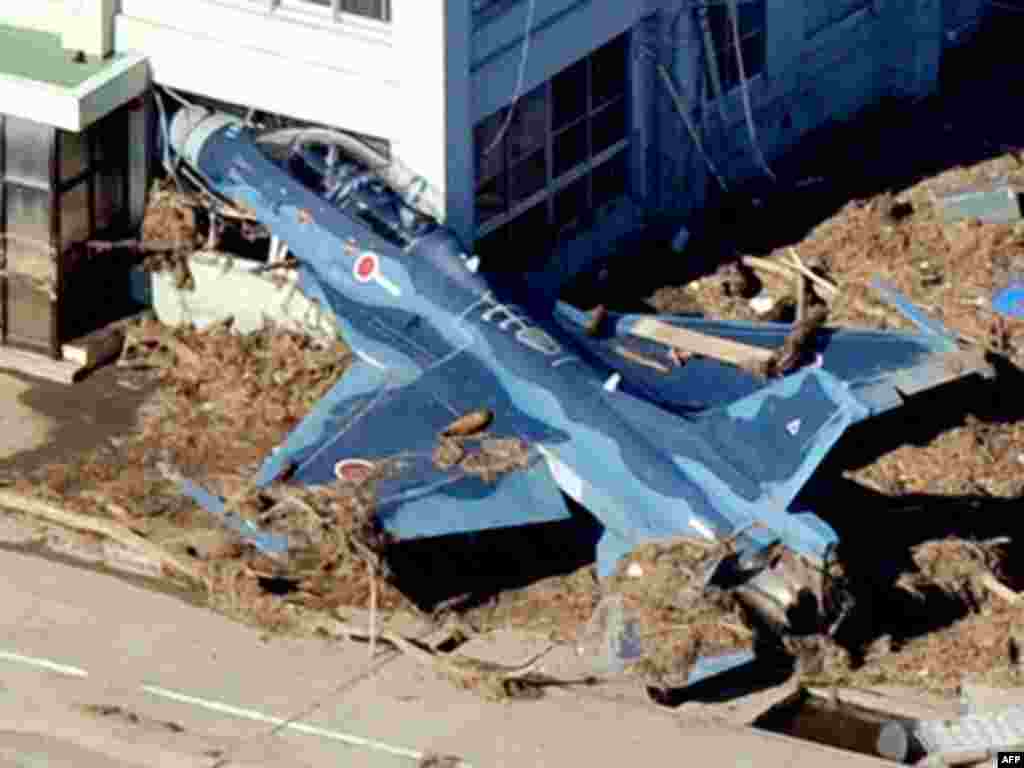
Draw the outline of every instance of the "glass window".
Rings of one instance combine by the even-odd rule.
[[[507,176],[500,175],[478,187],[476,194],[476,209],[479,223],[483,223],[498,215],[505,213],[508,209],[508,199],[506,186]]]
[[[391,21],[391,0],[340,0],[339,11],[355,14],[382,21]],[[330,0],[312,0],[321,4],[330,5]]]
[[[547,183],[547,169],[546,152],[543,148],[509,169],[509,204],[512,208],[543,189]]]
[[[88,180],[83,180],[71,189],[63,193],[60,198],[61,212],[60,226],[61,230],[61,241],[60,248],[62,252],[73,244],[87,239],[90,235]]]
[[[621,99],[606,107],[592,117],[592,139],[593,143],[592,154],[597,155],[616,143],[626,138],[627,130],[626,99]]]
[[[60,181],[65,182],[73,179],[86,171],[89,166],[89,151],[87,135],[83,133],[60,130],[58,134],[59,139]]]
[[[545,83],[523,96],[517,104],[507,132],[508,158],[510,164],[544,146],[547,138],[547,84]]]
[[[110,165],[127,166],[128,160],[129,132],[128,115],[127,110],[119,109],[106,117],[101,121],[90,128],[89,132],[95,144],[95,168],[102,168]]]
[[[628,47],[628,39],[626,35],[622,35],[605,45],[592,55],[592,108],[596,108],[614,99],[625,96],[627,89],[628,63],[627,59]]]
[[[749,79],[764,70],[766,56],[765,43],[766,5],[765,0],[748,0],[738,4],[737,13],[741,49],[745,74]],[[707,15],[723,88],[727,90],[739,84],[739,71],[731,19],[728,7],[724,4],[708,6]],[[710,73],[707,77],[707,87],[711,88]]]
[[[554,138],[553,154],[554,176],[557,178],[586,160],[589,154],[588,150],[587,121],[584,120],[558,134]]]
[[[628,163],[628,151],[624,149],[596,168],[593,172],[593,209],[596,214],[602,206],[626,194],[628,187],[629,170]]]
[[[50,186],[50,164],[55,133],[54,128],[17,117],[8,116],[5,122],[6,175],[10,178],[31,182],[40,186]]]
[[[604,170],[599,180],[593,178],[591,166],[601,155],[629,140],[629,34],[624,34],[562,71],[524,96],[515,106],[502,149],[486,156],[482,149],[495,143],[507,112],[494,113],[475,126],[477,225],[488,223],[497,230],[480,241],[489,244],[507,242],[517,254],[517,263],[523,265],[523,251],[548,253],[555,239],[568,240],[592,221],[591,204],[596,205],[597,183],[602,200],[616,199],[629,189],[625,152]],[[531,207],[524,213],[515,214],[527,204]]]
[[[487,269],[495,269],[500,266],[508,248],[507,227],[501,227],[475,241],[474,248],[474,253],[480,255]]]
[[[485,181],[494,177],[503,172],[505,159],[505,141],[508,135],[500,136],[507,114],[508,108],[504,108],[486,118],[475,126],[474,134],[476,161],[476,180]]]
[[[506,225],[509,246],[508,252],[517,268],[527,268],[544,260],[550,251],[552,243],[550,222],[548,216],[548,201],[542,201],[514,219]]]
[[[391,21],[391,0],[291,0],[299,5],[313,5],[329,9],[334,8],[336,1],[338,10],[342,12],[354,14],[381,21]]]
[[[554,229],[559,240],[566,240],[570,239],[586,226],[589,212],[588,195],[589,174],[576,180],[556,193],[554,199]]]
[[[101,232],[114,224],[124,208],[124,198],[125,188],[124,173],[119,169],[108,169],[97,172],[95,179],[96,209],[96,232]]]
[[[587,60],[583,59],[554,77],[552,81],[552,130],[557,131],[586,115],[587,111]]]
[[[51,245],[51,224],[48,191],[7,183],[5,190],[6,216],[6,228],[11,240],[21,240],[35,243],[47,250]]]

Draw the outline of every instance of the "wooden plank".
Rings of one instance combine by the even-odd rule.
[[[121,350],[124,340],[124,331],[120,328],[107,326],[84,336],[80,337],[62,345],[62,354],[65,359],[86,368],[92,368],[118,356]]]
[[[7,346],[0,346],[0,368],[12,369],[16,371],[59,383],[70,384],[74,382],[76,376],[82,368],[80,364],[67,360],[56,360],[41,354],[30,352]]]
[[[735,365],[746,365],[750,363],[765,363],[773,359],[774,352],[764,348],[746,344],[678,327],[653,317],[643,317],[638,320],[629,331],[632,335],[656,342],[688,352]]]

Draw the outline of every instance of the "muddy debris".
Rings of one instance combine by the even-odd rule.
[[[805,318],[794,323],[782,346],[774,352],[771,358],[763,362],[757,362],[751,366],[751,372],[759,378],[764,379],[776,378],[791,372],[808,359],[808,351],[815,339],[815,335],[824,325],[828,316],[827,307],[819,305],[810,308]]]
[[[707,567],[724,554],[720,545],[689,538],[646,544],[633,551],[605,583],[599,583],[592,564],[481,600],[457,600],[432,618],[398,589],[388,566],[392,543],[376,519],[376,482],[402,470],[400,457],[375,462],[368,473],[317,488],[299,487],[286,476],[266,489],[255,489],[250,479],[265,457],[344,373],[352,357],[342,342],[324,342],[269,326],[253,334],[239,335],[226,323],[201,332],[142,320],[128,328],[123,364],[158,382],[158,395],[132,437],[9,483],[12,491],[103,522],[83,527],[99,536],[121,528],[161,550],[209,585],[201,598],[214,608],[272,631],[297,632],[327,627],[339,610],[372,607],[383,617],[407,611],[431,620],[449,614],[476,633],[515,627],[579,649],[602,601],[614,596],[640,631],[641,656],[626,667],[626,674],[658,689],[684,686],[698,656],[755,649],[762,631],[739,593],[704,587]],[[818,282],[803,274],[803,314],[760,377],[779,376],[808,361],[810,341],[824,324],[909,329],[908,321],[876,297],[869,281],[880,275],[979,350],[997,353],[1011,366],[1024,366],[1024,321],[992,316],[988,303],[1010,265],[1024,256],[1024,225],[942,220],[934,196],[1001,169],[1024,178],[1016,158],[948,171],[905,190],[850,202],[795,243],[752,256],[775,264],[762,270],[745,257],[685,285],[662,286],[645,298],[658,312],[701,312],[711,318],[757,320],[749,299],[764,292],[789,307],[798,275],[790,250]],[[912,566],[896,577],[886,598],[921,615],[929,614],[936,596],[962,609],[947,625],[917,635],[886,625],[852,648],[825,626],[780,641],[804,681],[826,685],[896,683],[949,693],[966,678],[992,685],[1024,684],[1024,601],[1018,600],[1007,540],[943,536],[919,542],[908,553]],[[921,445],[909,440],[843,475],[885,498],[911,494],[927,495],[920,508],[902,513],[929,516],[928,497],[967,496],[984,500],[1019,500],[1023,488],[1024,422],[1005,402],[996,402]],[[506,472],[527,468],[535,458],[526,442],[492,432],[493,413],[479,409],[444,428],[431,455],[434,468],[493,481]],[[532,696],[556,682],[544,677],[534,659],[521,668],[490,668],[390,634],[378,637],[442,671],[457,683],[493,698]],[[174,245],[149,259],[151,268],[181,270],[182,258],[204,242],[202,218],[172,185],[154,188],[142,243]],[[261,554],[192,502],[159,469],[167,464],[224,498],[231,513],[290,540],[292,555],[284,560]],[[818,602],[818,615],[842,616],[829,580],[846,579],[840,563],[836,572],[794,567]],[[604,305],[593,313],[592,333],[601,333]]]

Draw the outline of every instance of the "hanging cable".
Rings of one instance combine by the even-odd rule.
[[[666,67],[658,61],[657,54],[645,46],[639,46],[639,55],[648,56],[653,60],[664,85],[670,96],[676,109],[688,132],[698,153],[723,191],[728,192],[725,181],[707,152],[705,150],[699,133],[687,110],[683,99],[672,80],[671,75]]]
[[[171,175],[176,187],[180,192],[184,189],[177,172],[178,161],[176,156],[172,158],[173,150],[171,146],[168,119],[163,100],[158,89],[153,89],[163,141],[162,162],[165,171]]]
[[[728,131],[729,123],[725,108],[724,89],[722,83],[717,53],[714,45],[711,28],[706,6],[698,6],[696,9],[701,30],[701,37],[706,64],[710,77],[712,90],[722,125],[723,133]]]
[[[729,192],[726,183],[708,154],[704,149],[698,132],[688,113],[680,95],[675,87],[670,74],[663,64],[659,63],[657,66],[664,84],[674,102],[676,109],[684,123],[699,153],[723,192]]]
[[[518,100],[521,96],[525,81],[526,68],[530,50],[531,36],[536,10],[536,0],[530,0],[530,4],[527,12],[516,85],[514,89],[512,99],[508,108],[508,113],[502,125],[493,141],[483,152],[484,156],[489,155],[501,141],[510,126]]]
[[[775,183],[776,177],[769,167],[759,144],[752,112],[747,81],[741,48],[737,4],[737,0],[727,0],[728,9],[732,30],[743,104],[749,137],[758,162],[765,173]]]
[[[183,107],[188,108],[192,108],[196,106],[189,102],[170,88],[166,86],[161,86],[164,91],[175,100],[179,102]]]

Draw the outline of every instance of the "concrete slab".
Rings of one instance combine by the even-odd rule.
[[[155,386],[138,375],[110,365],[99,369],[72,386],[43,381],[18,374],[0,373],[0,401],[5,405],[0,411],[0,469],[31,470],[51,462],[67,461],[80,452],[92,449],[113,437],[130,432],[136,424],[140,410],[149,400]]]
[[[133,276],[133,288],[139,301],[152,305],[159,320],[166,325],[176,326],[190,322],[201,329],[230,315],[234,318],[233,328],[244,333],[262,328],[267,318],[282,327],[318,336],[337,337],[338,330],[330,311],[321,309],[297,289],[294,274],[286,271],[257,273],[260,263],[213,252],[199,252],[190,257],[189,266],[195,285],[194,290],[179,290],[172,274],[159,272],[151,273],[137,271]]]
[[[83,62],[74,62],[71,51],[64,51],[59,35],[47,32],[0,25],[0,103],[4,104],[5,113],[73,131],[80,131],[115,108],[142,94],[149,85],[147,58],[136,53],[119,53],[107,58],[92,57]]]
[[[56,421],[51,417],[32,408],[21,401],[22,396],[32,389],[33,384],[27,380],[0,372],[0,399],[6,404],[0,415],[0,460],[8,458],[21,452],[34,450],[45,444],[49,435],[56,425]]]
[[[139,745],[162,757],[142,765],[210,765],[212,753],[238,764],[310,766],[356,764],[383,767],[414,765],[427,751],[457,755],[474,766],[518,766],[613,765],[628,761],[661,764],[666,755],[687,756],[688,761],[746,766],[882,766],[878,760],[723,723],[695,713],[684,716],[633,700],[592,695],[587,689],[553,689],[543,700],[494,704],[453,686],[405,657],[393,657],[368,678],[367,645],[310,639],[266,639],[257,631],[165,594],[157,594],[112,578],[28,555],[0,552],[0,604],[0,684],[0,731],[42,734],[108,755],[130,765],[139,761]],[[96,717],[97,707],[104,707],[112,716]],[[92,706],[91,721],[80,706]]]

